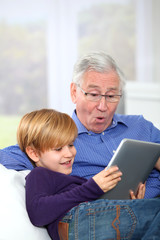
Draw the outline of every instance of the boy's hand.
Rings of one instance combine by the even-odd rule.
[[[122,172],[120,172],[118,167],[117,166],[113,166],[106,170],[106,169],[103,170],[99,173],[94,176],[93,175],[93,179],[101,189],[105,192],[109,191],[110,190],[115,187],[120,180],[121,180]]]

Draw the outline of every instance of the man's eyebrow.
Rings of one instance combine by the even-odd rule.
[[[106,92],[114,90],[119,90],[119,87],[111,87],[113,88],[108,88],[106,91]]]
[[[119,87],[109,87],[111,88],[107,88],[106,91],[107,92],[115,90],[113,91],[118,90],[119,90]],[[99,89],[101,88],[97,85],[91,84],[92,85],[88,85],[87,88],[88,89],[94,88]]]
[[[87,88],[101,88],[97,85],[91,84],[92,85],[88,85]]]

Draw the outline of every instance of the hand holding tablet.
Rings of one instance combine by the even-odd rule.
[[[134,193],[135,196],[140,183],[144,183],[147,179],[150,173],[154,167],[160,155],[160,144],[129,139],[123,139],[120,144],[111,160],[108,165],[107,169],[112,166],[118,166],[119,169],[122,173],[121,181],[119,181],[117,185],[112,189],[108,191],[103,195],[102,194],[101,198],[108,199],[130,199],[130,191],[131,189]]]

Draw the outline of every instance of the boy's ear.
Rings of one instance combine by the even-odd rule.
[[[26,148],[26,152],[30,159],[32,159],[36,164],[39,160],[39,154],[38,153],[33,147],[29,146],[27,147]]]

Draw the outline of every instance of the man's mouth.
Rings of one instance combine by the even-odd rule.
[[[100,123],[105,121],[105,118],[103,117],[96,117],[96,122],[100,122]]]

